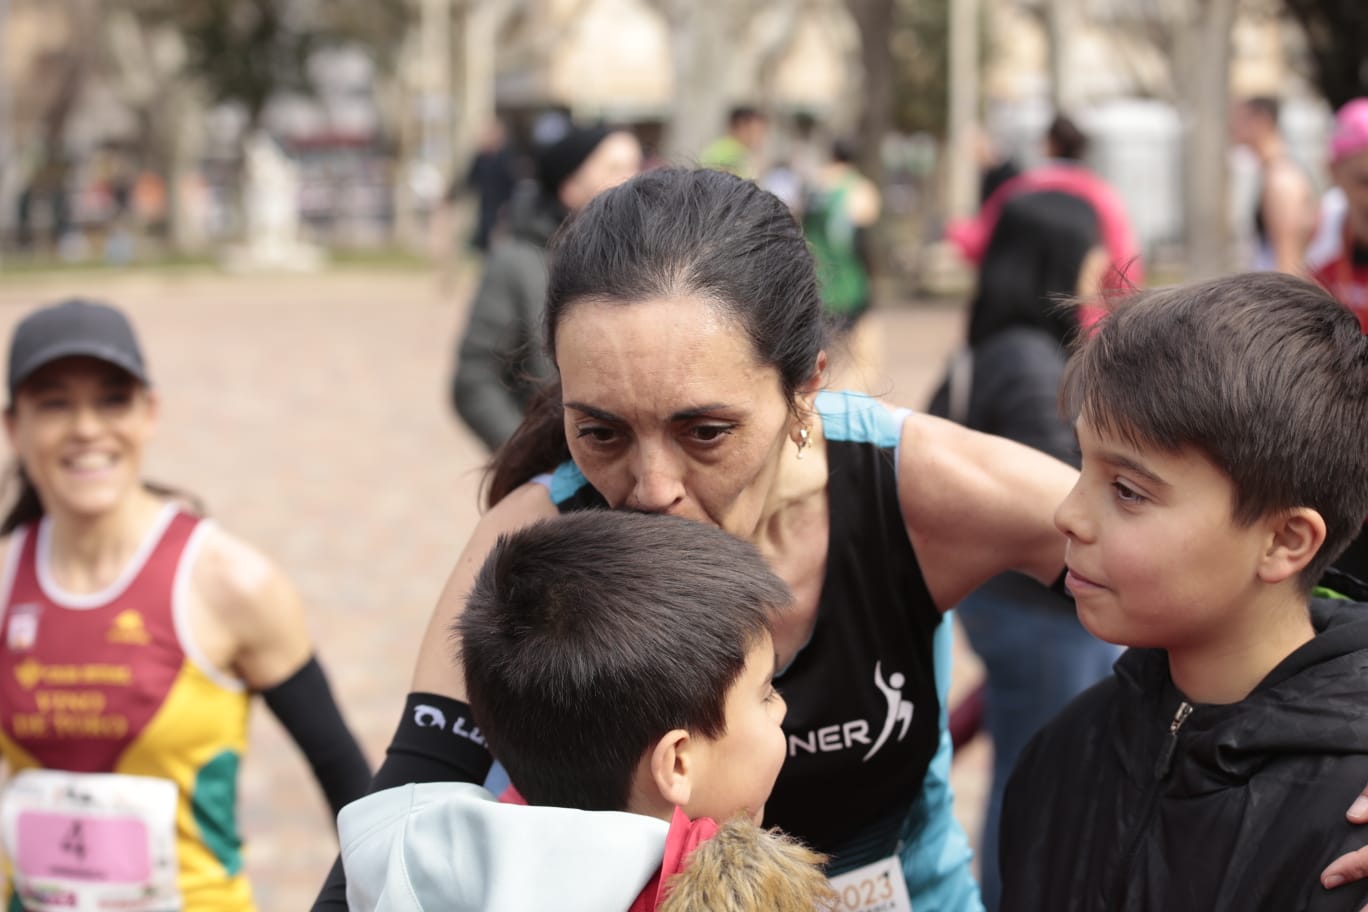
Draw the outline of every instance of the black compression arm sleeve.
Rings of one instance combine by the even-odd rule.
[[[307,759],[335,817],[344,805],[364,795],[370,784],[370,769],[357,741],[345,723],[321,666],[314,656],[307,663],[283,682],[261,693],[265,703],[291,736]]]
[[[414,692],[408,695],[403,714],[384,761],[376,774],[371,790],[377,791],[410,783],[450,781],[482,783],[487,776],[493,760],[474,722],[469,706],[462,702],[434,694]],[[310,912],[347,912],[345,872],[339,858],[332,868]]]

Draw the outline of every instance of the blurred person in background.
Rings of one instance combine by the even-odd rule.
[[[487,125],[480,139],[478,151],[473,158],[462,183],[453,185],[448,195],[448,202],[452,202],[463,190],[476,194],[478,201],[477,221],[470,242],[472,249],[487,253],[500,214],[512,196],[518,177],[518,164],[516,151],[508,140],[504,123],[496,119]]]
[[[1235,142],[1249,149],[1256,158],[1259,170],[1259,185],[1252,217],[1255,245],[1250,267],[1255,270],[1273,270],[1301,275],[1306,271],[1305,252],[1315,226],[1315,205],[1310,181],[1302,168],[1295,162],[1279,129],[1279,101],[1273,97],[1259,96],[1246,99],[1235,107],[1231,121],[1231,133]]]
[[[184,495],[143,481],[144,456],[158,424],[158,400],[132,328],[122,313],[105,305],[69,301],[30,313],[13,332],[9,357],[6,432],[16,459],[17,496],[0,528],[0,561],[6,567],[0,600],[0,757],[10,779],[0,800],[11,910],[99,909],[247,912],[255,907],[243,868],[236,803],[239,766],[246,747],[249,703],[258,693],[301,748],[334,814],[368,789],[369,767],[335,703],[307,629],[302,601],[285,575],[260,551],[201,516]]]
[[[1335,185],[1327,194],[1317,234],[1307,252],[1307,265],[1314,279],[1342,304],[1357,316],[1362,328],[1368,334],[1368,98],[1358,98],[1346,103],[1337,114],[1329,148],[1330,173]],[[1336,567],[1363,580],[1368,580],[1368,534],[1361,533],[1336,562]]]
[[[928,411],[975,430],[1020,442],[1077,467],[1078,460],[1073,428],[1059,413],[1056,398],[1071,344],[1080,329],[1074,302],[1096,297],[1109,264],[1095,213],[1083,199],[1058,191],[1021,193],[1004,204],[978,274],[977,290],[970,311],[967,346],[954,356],[948,376],[934,396]],[[1032,736],[1076,695],[1108,675],[1120,649],[1092,637],[1079,622],[1071,599],[1028,576],[1015,572],[996,576],[958,604],[959,617],[986,670],[986,725],[993,744],[993,774],[980,845],[981,885],[986,909],[995,912],[1001,900],[998,870],[998,828],[1004,790],[1017,757]]]
[[[744,105],[733,108],[729,113],[727,133],[708,144],[700,154],[698,163],[704,168],[724,171],[746,179],[756,179],[761,173],[759,158],[768,135],[769,122],[765,115],[755,107]]]
[[[833,142],[830,161],[817,170],[805,198],[802,216],[803,231],[812,249],[820,285],[824,311],[835,332],[835,343],[848,347],[849,367],[855,376],[834,382],[837,387],[866,388],[856,378],[867,378],[876,365],[875,341],[860,329],[871,305],[872,267],[872,232],[881,212],[880,190],[856,169],[856,150],[847,139]]]
[[[1307,252],[1307,264],[1315,280],[1357,316],[1364,331],[1368,333],[1368,98],[1359,98],[1346,103],[1338,112],[1330,145],[1330,171],[1339,204],[1331,203],[1332,212],[1323,217],[1318,233]]]
[[[1051,122],[1045,137],[1047,161],[999,184],[974,218],[952,223],[947,230],[947,237],[972,264],[981,263],[1002,208],[1010,199],[1022,193],[1049,190],[1067,193],[1085,200],[1096,214],[1102,243],[1111,261],[1102,285],[1108,290],[1125,290],[1140,286],[1144,280],[1140,249],[1121,198],[1109,184],[1084,164],[1089,144],[1088,138],[1070,117],[1060,114]],[[1090,327],[1102,314],[1102,310],[1092,305],[1084,305],[1078,314],[1081,325]]]
[[[451,389],[452,403],[459,417],[492,451],[498,449],[522,422],[524,412],[534,392],[553,372],[541,346],[541,326],[546,284],[546,243],[564,220],[603,190],[621,183],[641,170],[642,146],[630,131],[596,126],[568,128],[559,138],[536,151],[536,179],[520,184],[508,206],[507,231],[495,238],[461,338]]]

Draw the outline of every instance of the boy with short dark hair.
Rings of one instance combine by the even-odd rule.
[[[339,820],[350,909],[663,910],[818,909],[832,896],[813,852],[756,826],[785,756],[784,702],[775,690],[771,614],[786,609],[792,597],[754,548],[709,525],[670,517],[589,510],[545,521],[501,538],[478,574],[457,631],[474,721],[518,791],[500,803],[478,786],[450,783],[411,785],[375,794],[345,809]]]
[[[1118,661],[1114,676],[1081,696],[1037,736],[1018,762],[1004,805],[1001,859],[1005,910],[1169,911],[1361,909],[1368,892],[1362,884],[1327,893],[1315,879],[1327,862],[1362,841],[1340,814],[1368,777],[1368,611],[1359,603],[1310,598],[1312,587],[1368,515],[1368,345],[1354,318],[1317,287],[1286,275],[1246,274],[1142,295],[1118,308],[1069,363],[1060,398],[1068,414],[1076,415],[1083,474],[1055,517],[1068,539],[1068,581],[1082,623],[1100,639],[1134,647]]]

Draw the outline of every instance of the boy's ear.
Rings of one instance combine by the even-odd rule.
[[[1326,528],[1324,520],[1318,511],[1300,506],[1276,518],[1272,526],[1272,535],[1267,548],[1259,563],[1259,578],[1266,583],[1279,583],[1300,573],[1311,561],[1325,542]]]
[[[686,805],[692,797],[693,783],[696,771],[696,742],[684,729],[675,729],[666,733],[656,744],[649,756],[650,777],[661,798],[673,807]]]

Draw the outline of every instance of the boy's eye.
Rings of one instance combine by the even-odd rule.
[[[1113,482],[1112,486],[1116,493],[1118,500],[1124,503],[1131,504],[1136,504],[1144,502],[1145,497],[1130,487],[1124,482],[1118,480]]]

